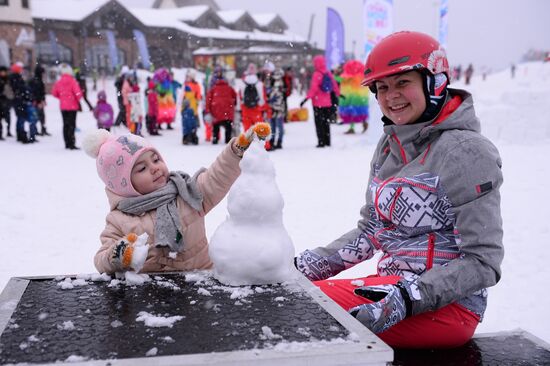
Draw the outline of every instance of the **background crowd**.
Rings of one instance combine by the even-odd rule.
[[[152,73],[122,66],[114,82],[117,91],[116,100],[108,100],[104,90],[98,90],[97,100],[89,101],[86,78],[81,71],[66,64],[58,65],[58,80],[48,89],[44,82],[44,68],[38,63],[32,72],[19,61],[8,67],[0,67],[0,141],[12,136],[12,121],[15,121],[15,135],[18,142],[25,144],[38,142],[38,136],[50,136],[44,111],[47,90],[59,100],[65,146],[69,150],[78,150],[75,137],[78,113],[86,109],[93,112],[98,128],[110,129],[122,127],[137,135],[160,136],[162,128],[173,129],[174,122],[181,121],[182,145],[196,145],[201,141],[218,144],[221,139],[225,142],[260,121],[270,122],[273,134],[266,144],[267,151],[282,150],[286,123],[290,121],[308,121],[308,109],[303,105],[311,99],[318,148],[331,146],[331,124],[344,124],[348,126],[345,134],[355,134],[357,124],[363,134],[367,131],[369,116],[369,89],[360,87],[365,65],[359,60],[350,60],[330,70],[323,56],[315,56],[311,63],[294,72],[290,66],[281,66],[268,61],[261,65],[251,63],[238,78],[222,66],[215,66],[211,73],[201,74],[192,69],[187,69],[183,80],[178,81],[171,70],[161,68]],[[459,65],[452,70],[453,80],[464,79],[468,85],[474,71],[471,64],[464,72]],[[289,107],[288,98],[293,92],[304,96],[300,106]],[[94,92],[98,84],[97,78],[92,74]]]

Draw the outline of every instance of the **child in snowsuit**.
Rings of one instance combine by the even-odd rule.
[[[86,136],[83,146],[88,155],[96,159],[96,165],[99,177],[105,184],[105,189],[110,206],[110,211],[106,218],[106,226],[100,236],[101,246],[94,258],[95,266],[100,273],[113,273],[132,269],[133,245],[129,239],[129,234],[148,234],[148,254],[142,270],[148,272],[189,270],[209,268],[213,265],[208,253],[204,216],[222,200],[240,173],[239,165],[241,158],[255,135],[264,139],[269,133],[269,126],[261,126],[254,133],[240,136],[230,142],[208,169],[200,169],[193,177],[181,171],[169,171],[160,153],[143,138],[132,134],[116,136],[105,130],[96,130]]]
[[[499,282],[504,251],[499,188],[502,184],[501,159],[495,146],[480,133],[480,123],[475,113],[471,94],[463,90],[448,88],[450,69],[444,49],[430,36],[417,32],[397,32],[381,40],[370,53],[366,62],[364,84],[375,94],[383,114],[384,132],[372,157],[366,200],[357,226],[326,246],[303,252],[295,259],[297,268],[331,298],[392,347],[411,348],[448,348],[463,345],[471,338],[487,307],[487,288]],[[329,279],[338,273],[374,256],[378,251],[382,251],[377,264],[377,274],[350,281]]]
[[[111,126],[113,125],[113,121],[114,115],[112,106],[108,103],[106,99],[106,95],[105,91],[100,91],[97,95],[98,100],[97,104],[93,110],[93,114],[96,119],[98,129],[104,129],[110,131]]]
[[[191,144],[196,145],[198,144],[198,137],[196,133],[198,126],[197,116],[192,108],[188,99],[182,99],[182,128],[183,134],[182,143],[185,145]]]

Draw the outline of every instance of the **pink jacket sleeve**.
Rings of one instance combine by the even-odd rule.
[[[77,81],[73,78],[72,81],[72,88],[73,94],[74,94],[77,101],[81,99],[83,95],[83,94]]]

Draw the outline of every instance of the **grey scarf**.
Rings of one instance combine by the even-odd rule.
[[[169,178],[167,184],[162,188],[148,194],[124,199],[120,201],[116,208],[127,214],[136,215],[140,215],[156,208],[155,238],[155,246],[169,246],[172,251],[181,252],[184,247],[184,243],[182,235],[182,225],[176,205],[176,198],[179,196],[196,211],[202,211],[202,205],[203,197],[196,183],[197,176],[206,169],[202,168],[192,177],[182,171],[170,172]]]

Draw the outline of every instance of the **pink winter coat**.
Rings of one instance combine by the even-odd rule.
[[[51,93],[52,95],[60,100],[60,109],[63,111],[76,111],[80,109],[79,101],[82,97],[82,92],[76,79],[71,75],[67,74],[63,74],[59,80],[54,84]]]
[[[311,82],[309,90],[306,97],[312,100],[312,105],[315,107],[331,107],[332,105],[331,97],[330,92],[323,92],[320,87],[324,74],[328,73],[332,81],[332,90],[338,96],[340,95],[340,91],[338,85],[331,72],[327,69],[325,60],[324,56],[318,55],[313,58],[313,63],[315,70],[313,73]]]
[[[111,262],[111,257],[115,246],[122,237],[132,232],[139,235],[145,232],[149,235],[148,242],[150,246],[147,259],[141,272],[178,271],[184,271],[196,269],[207,269],[212,267],[212,262],[208,253],[208,242],[206,237],[204,216],[223,199],[236,179],[240,175],[239,158],[232,150],[232,140],[209,168],[198,176],[197,181],[198,186],[203,195],[203,206],[204,212],[197,212],[180,198],[177,199],[177,205],[182,223],[183,233],[184,251],[177,254],[174,259],[169,256],[170,249],[166,247],[158,248],[153,246],[154,240],[154,227],[156,220],[156,209],[139,216],[128,215],[115,208],[123,198],[106,189],[111,209],[106,218],[106,226],[100,236],[101,246],[94,258],[95,268],[101,273],[105,272],[110,274],[121,271],[123,268],[116,268]]]

